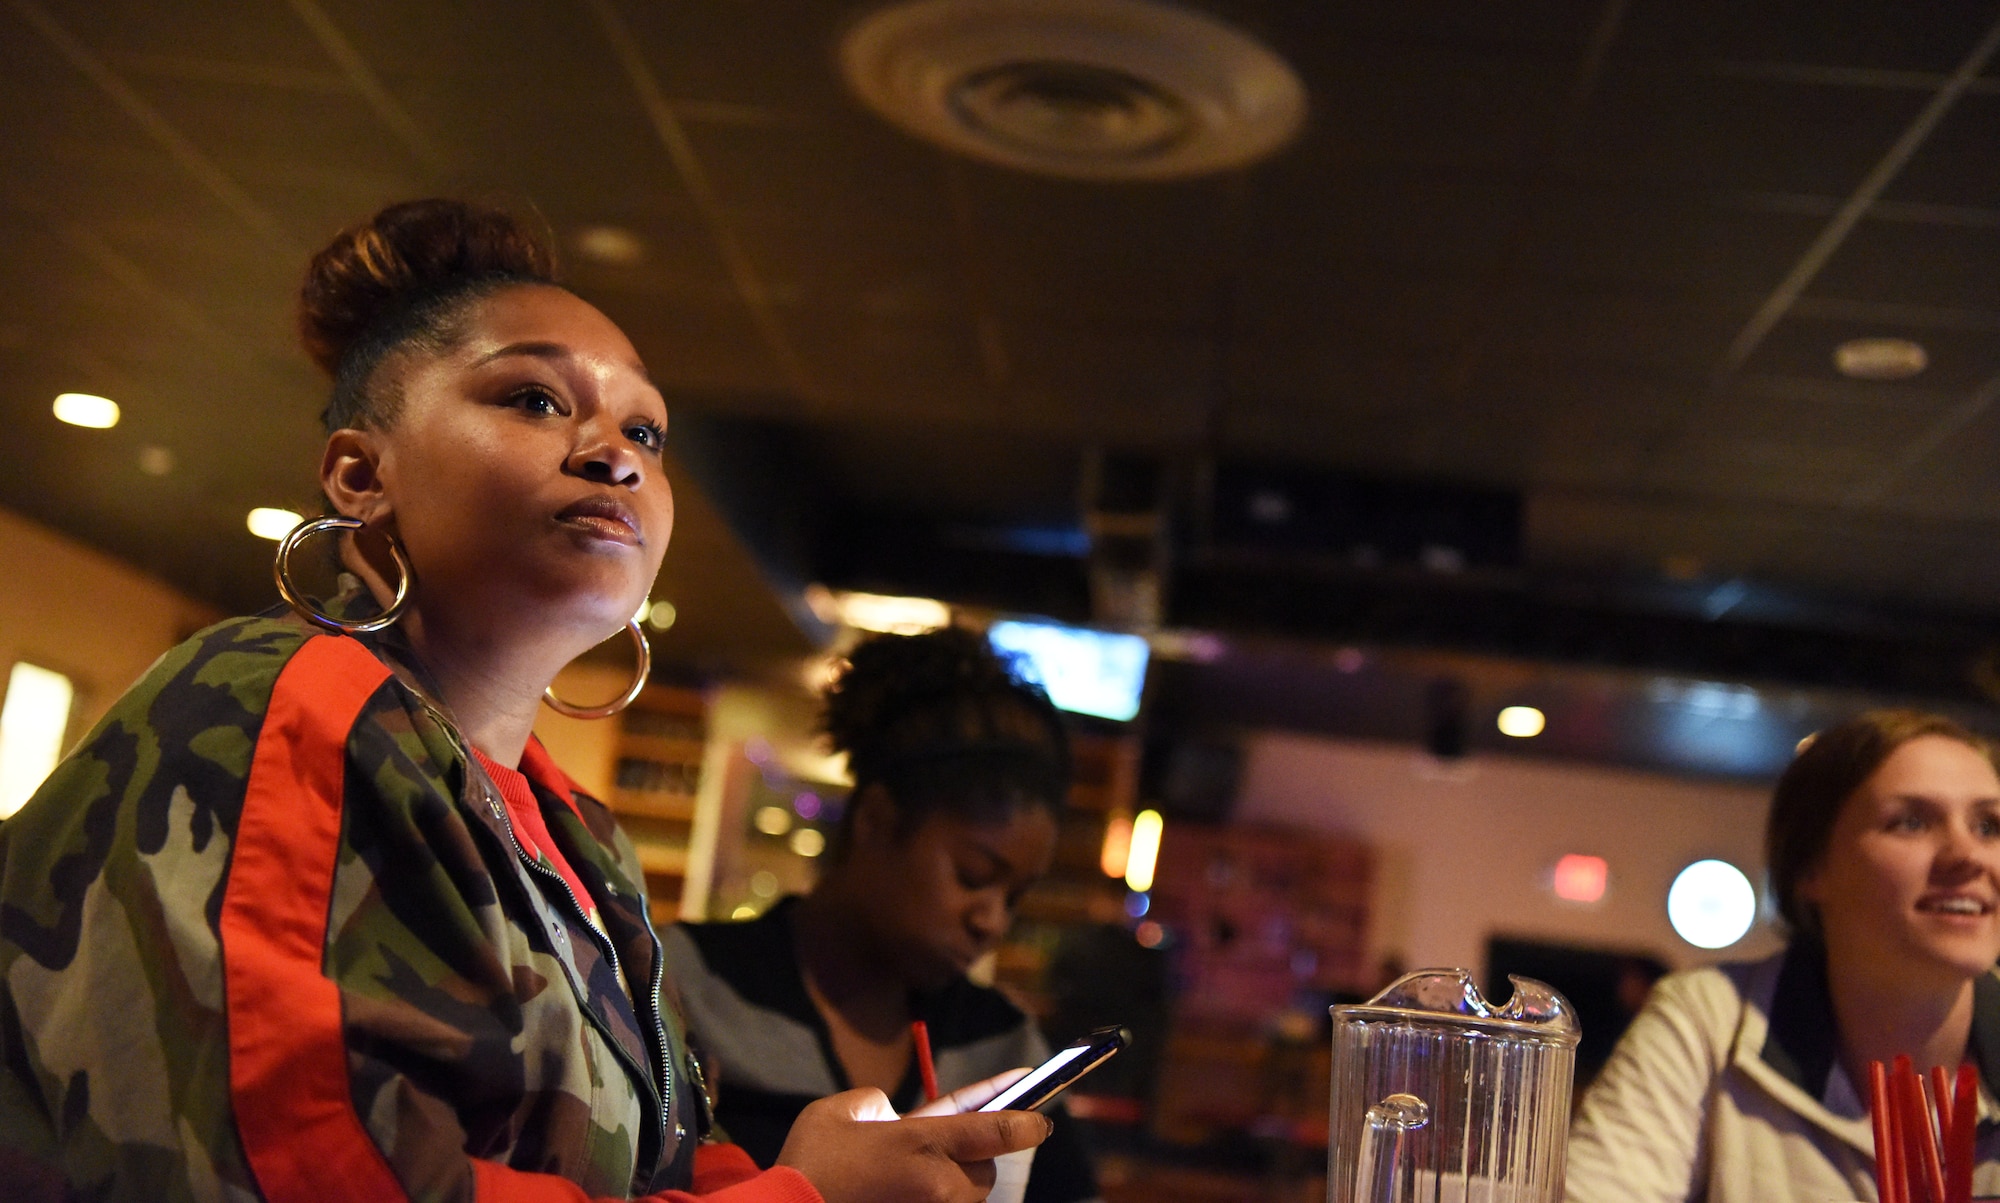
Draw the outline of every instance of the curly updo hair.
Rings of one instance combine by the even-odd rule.
[[[1908,709],[1880,709],[1864,713],[1807,739],[1776,784],[1766,830],[1766,857],[1771,886],[1782,917],[1795,933],[1812,939],[1822,936],[1817,912],[1800,894],[1801,883],[1817,868],[1827,852],[1835,825],[1848,799],[1904,744],[1924,736],[1940,736],[1963,744],[1996,763],[1996,746],[1949,717]]]
[[[1063,720],[1041,687],[1024,679],[975,631],[952,626],[920,635],[877,635],[862,642],[848,655],[848,665],[825,693],[824,729],[834,750],[847,754],[856,801],[869,786],[881,785],[895,807],[904,834],[934,815],[946,815],[979,823],[1002,822],[1023,809],[1040,808],[1059,813],[1068,792],[1071,771],[1069,741]]]
[[[333,380],[332,396],[321,417],[326,430],[380,426],[393,422],[400,399],[392,388],[378,387],[374,377],[385,358],[406,348],[442,352],[462,336],[464,316],[474,303],[503,288],[523,284],[556,285],[554,256],[546,241],[505,212],[459,200],[434,198],[395,204],[339,234],[310,260],[299,297],[298,328],[305,351]]]

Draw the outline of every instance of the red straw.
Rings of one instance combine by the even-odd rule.
[[[1902,1187],[1906,1185],[1902,1179],[1898,1158],[1899,1146],[1894,1123],[1895,1109],[1891,1107],[1886,1066],[1878,1060],[1869,1063],[1869,1099],[1875,1146],[1875,1172],[1880,1203],[1904,1203]]]
[[[1930,1097],[1931,1109],[1935,1117],[1938,1142],[1941,1148],[1948,1151],[1951,1147],[1952,1096],[1950,1072],[1943,1065],[1933,1065],[1930,1071]],[[1947,1157],[1947,1186],[1949,1181]]]
[[[1900,1114],[1906,1176],[1912,1184],[1911,1203],[1946,1203],[1941,1164],[1929,1113],[1924,1100],[1922,1083],[1908,1055],[1897,1055],[1893,1085]]]
[[[939,1090],[927,1026],[924,1021],[918,1020],[911,1024],[912,1037],[923,1087],[927,1102],[939,1098]]]
[[[1977,1096],[1978,1072],[1971,1062],[1963,1062],[1958,1069],[1952,1108],[1951,1137],[1947,1147],[1947,1181],[1948,1203],[1970,1203],[1972,1196],[1972,1179],[1977,1119]]]

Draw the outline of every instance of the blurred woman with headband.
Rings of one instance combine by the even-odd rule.
[[[709,1111],[664,974],[634,851],[603,806],[573,785],[530,734],[537,707],[564,664],[624,628],[638,649],[635,696],[648,666],[634,613],[651,588],[673,527],[673,497],[660,468],[667,410],[629,341],[604,314],[554,282],[548,251],[506,215],[447,200],[397,205],[338,237],[310,263],[300,306],[304,346],[334,381],[318,481],[332,511],[283,542],[277,567],[286,610],[211,626],[161,658],[0,831],[0,1177],[10,1198],[522,1201],[711,1196],[741,1203],[972,1200],[984,1197],[994,1155],[1038,1143],[1048,1128],[1038,1116],[952,1114],[894,1123],[880,1092],[852,1091],[802,1113],[769,1172],[711,1136]],[[337,544],[347,587],[323,602],[304,595],[294,568],[311,541]],[[991,1097],[985,1085],[938,1106],[947,1113]]]

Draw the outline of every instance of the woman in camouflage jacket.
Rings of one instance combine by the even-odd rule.
[[[551,282],[548,254],[505,215],[442,200],[397,206],[337,238],[310,267],[300,321],[308,349],[335,380],[320,481],[330,505],[356,529],[339,553],[350,587],[323,605],[280,583],[297,611],[222,622],[163,656],[0,831],[0,1197],[161,1200],[562,1201],[642,1195],[755,1203],[981,1199],[993,1155],[1039,1142],[1048,1127],[1038,1116],[949,1114],[990,1096],[991,1085],[965,1092],[934,1117],[895,1122],[878,1092],[835,1096],[801,1117],[773,1170],[710,1138],[707,1105],[664,977],[635,855],[603,806],[574,787],[530,736],[536,704],[559,667],[624,624],[650,589],[672,526],[672,496],[660,471],[665,408],[625,337],[600,312]],[[395,615],[377,634],[356,626]]]

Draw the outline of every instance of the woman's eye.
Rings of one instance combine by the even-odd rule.
[[[541,415],[555,415],[561,413],[561,407],[555,396],[542,388],[528,388],[516,393],[513,397],[514,402],[526,412]]]
[[[1904,814],[1893,819],[1890,824],[1890,830],[1901,832],[1913,832],[1923,830],[1927,824],[1922,816],[1914,814]]]
[[[639,423],[627,429],[627,437],[647,448],[657,450],[663,446],[664,433],[658,426],[651,423]]]

